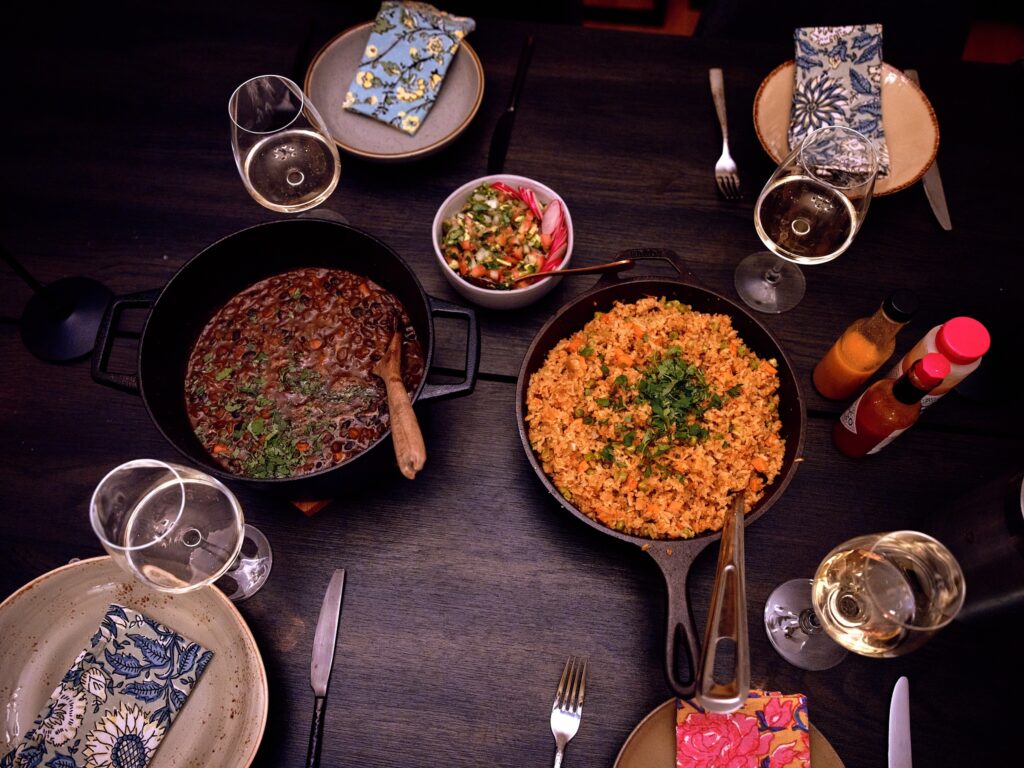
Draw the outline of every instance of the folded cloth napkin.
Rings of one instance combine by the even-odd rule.
[[[844,125],[856,130],[872,140],[877,156],[879,177],[889,173],[889,156],[882,123],[881,100],[882,56],[882,25],[876,24],[851,26],[798,28],[795,32],[796,68],[793,102],[788,137],[790,149],[795,148],[809,132],[826,125]]]
[[[346,110],[371,117],[410,134],[415,134],[431,109],[441,89],[444,78],[464,36],[476,28],[472,18],[451,16],[426,3],[386,1],[382,3],[374,24],[358,70],[348,90],[343,105]]]
[[[810,768],[810,747],[806,698],[803,694],[785,695],[775,692],[752,690],[746,703],[736,712],[725,714],[707,712],[693,702],[677,699],[677,739],[676,768],[716,768],[723,765],[732,768]]]
[[[85,766],[115,766],[119,768],[145,768],[214,654],[141,613],[117,604],[111,604],[89,646],[80,653],[20,743],[0,760],[0,768],[81,768]]]

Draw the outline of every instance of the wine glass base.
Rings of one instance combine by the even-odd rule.
[[[766,250],[749,255],[738,264],[734,274],[734,285],[741,299],[750,307],[763,313],[780,313],[792,309],[802,300],[806,289],[806,280],[799,267]]]
[[[268,579],[272,566],[272,552],[269,542],[262,532],[247,523],[244,528],[241,552],[233,565],[215,584],[232,601],[239,602],[250,597],[258,591]]]
[[[778,653],[791,664],[802,669],[813,671],[823,670],[836,666],[846,657],[847,651],[830,638],[813,617],[813,609],[811,599],[811,579],[795,579],[782,584],[771,593],[765,605],[764,622],[768,638]]]
[[[86,277],[69,277],[57,280],[45,286],[29,300],[21,318],[21,335],[24,344],[34,356],[47,362],[66,362],[84,357],[92,352],[103,316],[114,295],[104,284]]]

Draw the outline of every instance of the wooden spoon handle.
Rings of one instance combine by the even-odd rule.
[[[422,469],[426,460],[425,444],[410,399],[400,376],[395,374],[385,376],[392,436],[398,466],[402,474],[409,479],[414,479],[418,471]]]

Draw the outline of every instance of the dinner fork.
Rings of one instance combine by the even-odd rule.
[[[723,75],[721,68],[711,68],[709,72],[709,79],[714,103],[722,134],[722,153],[715,165],[715,178],[719,189],[724,198],[735,201],[741,197],[740,182],[735,161],[731,157],[728,144],[728,133]]]
[[[588,660],[570,656],[567,661],[560,680],[552,708],[550,721],[557,748],[553,768],[560,768],[567,743],[575,736],[579,729],[584,701]]]

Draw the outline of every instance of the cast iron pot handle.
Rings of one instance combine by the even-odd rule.
[[[682,257],[672,249],[658,248],[636,248],[624,250],[616,255],[616,259],[631,259],[635,261],[650,261],[655,260],[667,262],[675,269],[681,279],[685,282],[696,285],[700,284],[696,276],[686,265]],[[644,279],[630,274],[627,278],[622,278],[619,272],[604,273],[593,288],[598,289],[633,279]]]
[[[465,318],[468,322],[465,371],[466,375],[462,382],[447,384],[437,384],[425,383],[416,402],[421,402],[469,394],[474,390],[478,374],[480,351],[480,335],[475,310],[428,296],[429,310],[432,317],[446,317]]]
[[[691,699],[695,696],[697,668],[700,656],[698,636],[691,607],[688,600],[687,583],[690,568],[695,558],[703,548],[694,551],[678,548],[673,552],[672,542],[654,542],[647,551],[658,564],[666,578],[667,590],[665,660],[665,674],[670,688],[677,697]],[[680,645],[685,653],[687,665],[688,681],[679,679],[678,666],[678,649]]]
[[[124,309],[135,308],[149,309],[154,305],[162,289],[154,289],[114,298],[105,313],[97,334],[97,340],[91,362],[91,374],[93,379],[99,383],[134,394],[140,393],[137,374],[113,373],[106,368],[115,339],[115,334],[120,314]]]

